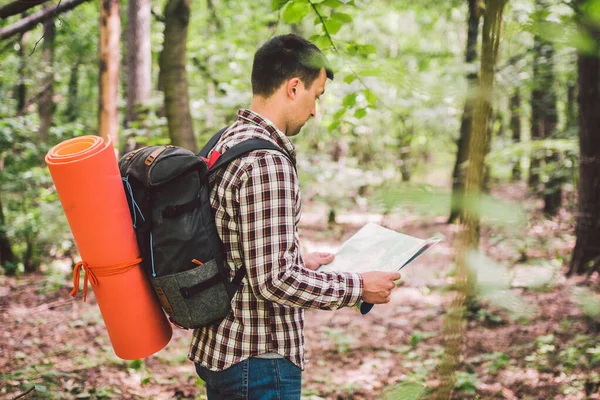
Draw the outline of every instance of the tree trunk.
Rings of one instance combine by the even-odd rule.
[[[119,4],[119,0],[102,0],[100,10],[100,22],[99,29],[100,33],[99,48],[99,69],[100,73],[99,88],[99,135],[106,140],[110,139],[114,147],[118,149],[118,76],[120,53],[120,25]]]
[[[467,95],[464,107],[460,130],[460,136],[457,142],[457,155],[453,172],[453,179],[451,205],[451,210],[448,223],[453,223],[460,216],[462,209],[465,181],[465,173],[464,168],[468,159],[468,147],[470,139],[472,117],[473,99],[473,90],[477,81],[477,73],[471,70],[467,75]],[[471,68],[477,56],[477,41],[479,30],[479,14],[477,0],[467,0],[468,4],[468,31],[466,44],[465,61]]]
[[[188,26],[190,14],[190,0],[169,0],[165,8],[165,27],[163,49],[160,56],[160,87],[164,94],[165,108],[172,145],[180,146],[196,152],[196,145],[193,132],[192,121],[189,107],[188,86],[186,67],[186,47]]]
[[[578,54],[578,91],[580,152],[579,183],[579,201],[576,232],[576,243],[573,253],[568,275],[577,274],[592,273],[599,270],[600,250],[600,129],[600,65],[600,29],[583,15],[580,26],[589,32],[590,36],[595,39],[595,51]]]
[[[555,134],[557,122],[556,97],[554,86],[553,55],[554,51],[551,42],[536,34],[534,38],[533,86],[531,97],[531,136],[534,148],[530,156],[529,187],[535,193],[547,193],[552,194],[557,189],[553,187],[543,187],[541,183],[541,170],[544,164],[545,150],[537,148],[535,141],[553,137]],[[536,10],[543,14],[548,8],[547,0],[536,0]]]
[[[42,85],[44,89],[38,101],[38,109],[40,121],[39,132],[40,140],[47,143],[49,130],[52,124],[54,107],[53,101],[54,89],[54,68],[53,64],[54,54],[54,46],[55,30],[54,19],[50,19],[44,22],[44,39],[43,43],[41,67],[43,72]]]
[[[5,229],[5,221],[3,212],[3,208],[1,198],[0,200],[0,266],[6,267],[6,262],[14,262],[15,258],[8,238]]]
[[[72,122],[76,120],[79,114],[78,92],[79,70],[81,64],[78,60],[72,67],[71,70],[68,87],[67,108],[65,113],[68,121]]]
[[[20,35],[18,42],[19,49],[18,52],[19,61],[18,78],[18,82],[16,90],[17,110],[17,116],[23,113],[26,102],[26,98],[27,94],[25,82],[26,76],[26,60],[24,48],[25,41],[25,37],[26,33]]]
[[[150,33],[151,7],[150,0],[129,0],[128,4],[127,49],[127,106],[126,125],[128,126],[133,121],[138,120],[138,115],[139,107],[149,99],[151,87],[151,62]]]
[[[576,83],[569,83],[567,90],[566,118],[566,124],[567,130],[574,134],[573,130],[577,129],[577,123],[578,125],[577,116],[577,108],[576,87]]]
[[[490,104],[491,107],[487,125],[486,136],[484,146],[484,160],[490,152],[492,147],[492,143],[495,131],[496,112]],[[484,171],[482,184],[481,188],[484,192],[488,193],[490,189],[491,185],[491,164],[484,162]]]
[[[512,141],[516,144],[521,142],[521,100],[520,93],[517,87],[510,100],[510,126],[512,133]],[[512,171],[512,181],[518,181],[521,179],[522,175],[521,159],[520,155],[517,155],[514,160],[514,165]]]
[[[211,31],[216,32],[220,32],[222,29],[222,24],[220,19],[217,14],[215,5],[214,4],[213,0],[207,0],[207,7],[211,15],[210,22]]]
[[[444,343],[444,354],[439,366],[440,384],[435,393],[435,399],[449,399],[455,384],[455,372],[459,366],[465,328],[464,315],[466,301],[470,295],[470,288],[472,284],[469,280],[469,275],[466,263],[466,254],[479,246],[479,225],[478,204],[482,188],[483,174],[487,132],[492,109],[492,95],[494,80],[494,72],[500,41],[500,36],[503,10],[506,0],[486,0],[482,31],[482,43],[480,75],[478,93],[473,108],[473,116],[465,188],[465,198],[467,205],[464,209],[457,253],[457,270],[455,282],[457,293],[447,313],[444,323],[443,331]]]

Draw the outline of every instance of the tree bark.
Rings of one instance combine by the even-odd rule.
[[[63,12],[73,9],[80,4],[90,0],[68,0],[62,1],[61,2],[31,15],[7,27],[0,29],[0,39],[6,39],[14,35],[26,32],[34,28],[38,23],[43,22]]]
[[[27,91],[25,83],[26,77],[26,60],[24,48],[25,38],[25,33],[20,35],[18,42],[19,49],[18,52],[19,62],[18,77],[18,81],[17,86],[15,91],[17,100],[17,116],[24,112],[26,101]]]
[[[138,113],[139,107],[149,99],[151,87],[151,59],[150,36],[151,4],[149,0],[129,0],[128,5],[127,46],[127,75],[128,79],[127,88],[127,104],[126,125],[128,126],[133,121],[138,120]]]
[[[551,43],[536,33],[534,40],[533,85],[531,96],[531,137],[534,144],[534,149],[530,155],[529,184],[530,189],[535,193],[554,192],[553,188],[548,187],[544,188],[541,182],[540,172],[544,164],[545,150],[535,148],[535,141],[553,137],[556,131],[557,121],[556,98],[554,87],[553,55],[554,51]],[[543,14],[548,8],[547,0],[536,0],[536,9]]]
[[[99,84],[99,135],[106,140],[110,139],[114,147],[118,149],[118,77],[120,54],[120,25],[119,0],[103,0],[100,7],[99,44],[99,71],[100,75]]]
[[[474,104],[472,126],[469,147],[469,161],[466,172],[465,193],[466,206],[464,209],[457,253],[457,270],[455,284],[457,293],[451,304],[445,319],[443,328],[444,342],[444,355],[439,365],[440,385],[436,390],[434,398],[448,400],[455,385],[455,372],[459,366],[465,328],[464,316],[465,310],[465,304],[470,295],[471,284],[465,258],[469,252],[478,247],[479,237],[480,217],[478,213],[480,195],[482,190],[483,176],[488,125],[492,110],[492,96],[494,81],[494,71],[499,47],[503,11],[506,0],[486,0],[482,31],[482,44],[479,86],[477,96]]]
[[[18,0],[0,7],[0,19],[4,19],[17,14],[23,13],[31,8],[44,3],[49,0]]]
[[[567,129],[571,132],[577,129],[578,122],[577,119],[577,110],[576,83],[568,83],[567,94],[566,117],[566,123]]]
[[[214,4],[213,0],[207,0],[207,7],[211,15],[210,22],[211,31],[218,32],[222,31],[222,24],[220,19],[217,14],[215,5]]]
[[[186,48],[187,36],[190,13],[190,0],[169,0],[165,8],[165,27],[163,49],[161,53],[159,62],[160,66],[160,88],[164,92],[165,110],[168,122],[169,132],[172,144],[178,146],[186,148],[194,152],[197,150],[193,132],[192,121],[189,106],[188,85],[186,67]]]
[[[7,235],[5,229],[5,220],[3,212],[3,208],[1,198],[0,200],[0,265],[5,267],[7,262],[14,262],[15,258]]]
[[[471,130],[473,102],[474,102],[473,89],[476,85],[477,81],[477,74],[474,70],[467,74],[467,95],[464,106],[460,129],[460,134],[457,144],[457,154],[452,177],[453,179],[450,216],[447,223],[454,223],[461,213],[464,199],[465,173],[464,168],[468,159],[469,145]],[[472,66],[477,57],[477,42],[479,31],[479,13],[477,0],[467,0],[468,4],[468,17],[467,21],[468,27],[465,56],[465,64]]]
[[[79,70],[81,64],[78,60],[72,67],[71,70],[68,87],[67,108],[65,113],[68,121],[72,122],[76,120],[79,114],[78,92]]]
[[[38,109],[40,121],[39,131],[40,140],[47,143],[49,130],[52,124],[54,107],[53,101],[54,89],[54,67],[53,63],[54,57],[54,48],[55,30],[54,19],[49,19],[44,22],[44,40],[42,50],[42,59],[41,64],[43,73],[42,86],[44,89],[38,101]]]
[[[579,180],[579,203],[577,216],[576,237],[576,244],[574,248],[568,275],[590,273],[600,270],[599,266],[600,254],[600,129],[600,65],[600,29],[584,16],[580,15],[580,26],[589,32],[590,36],[595,40],[595,52],[578,54],[578,89],[580,153]]]
[[[512,133],[512,142],[516,144],[521,142],[521,100],[520,93],[517,87],[510,100],[510,126]],[[522,176],[521,158],[519,154],[514,160],[514,165],[512,171],[512,181],[519,181]]]

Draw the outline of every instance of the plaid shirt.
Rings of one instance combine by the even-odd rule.
[[[232,279],[239,267],[245,265],[247,273],[231,302],[232,309],[221,323],[195,330],[188,357],[208,369],[221,371],[250,357],[266,353],[277,353],[304,370],[304,308],[329,310],[355,305],[362,296],[362,279],[359,274],[315,272],[304,267],[298,234],[301,206],[298,178],[293,165],[284,155],[272,150],[257,150],[231,163],[227,168],[217,172],[211,194],[211,204],[215,213],[217,229],[223,242]],[[214,148],[222,153],[236,144],[250,138],[260,138],[268,140],[279,146],[295,160],[295,149],[291,141],[268,120],[249,110],[239,110],[237,121],[225,133]]]

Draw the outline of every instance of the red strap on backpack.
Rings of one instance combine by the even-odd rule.
[[[210,169],[217,161],[220,158],[221,154],[221,153],[215,150],[213,150],[208,161],[208,168]]]

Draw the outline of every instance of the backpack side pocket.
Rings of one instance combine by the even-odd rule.
[[[181,272],[165,276],[149,279],[164,309],[174,322],[186,328],[196,328],[209,325],[213,322],[224,318],[230,310],[230,299],[228,295],[222,278],[215,260],[211,260],[194,268]]]

